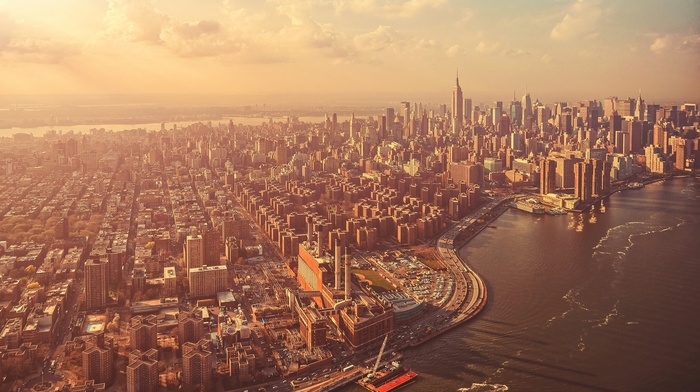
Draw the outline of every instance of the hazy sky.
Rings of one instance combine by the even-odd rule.
[[[700,1],[696,0],[538,0],[534,1],[454,0],[197,0],[0,0],[0,94],[272,94],[307,93],[368,95],[379,94],[414,100],[425,94],[448,102],[457,68],[465,97],[510,99],[514,89],[520,97],[527,86],[533,97],[545,100],[636,96],[639,88],[645,98],[658,102],[700,99]]]

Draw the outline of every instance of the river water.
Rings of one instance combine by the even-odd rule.
[[[40,137],[49,132],[61,132],[65,133],[71,131],[75,133],[89,133],[91,129],[104,129],[108,131],[118,131],[136,129],[145,129],[149,131],[156,131],[161,129],[161,122],[148,122],[146,123],[122,124],[109,123],[99,124],[84,124],[60,126],[43,126],[23,128],[0,128],[0,138],[6,137],[8,138],[15,134],[20,133],[32,134],[36,137]],[[218,124],[228,124],[230,120],[236,125],[245,125],[258,126],[269,121],[271,117],[274,122],[287,122],[287,117],[278,116],[274,117],[232,116],[225,116],[220,118],[211,120],[195,120],[173,121],[164,121],[165,129],[170,130],[176,125],[180,128],[186,127],[193,124],[202,123],[206,124],[210,122],[214,127]],[[321,116],[308,116],[304,117],[299,117],[299,121],[306,122],[317,123],[325,121],[325,117]],[[339,116],[338,121],[342,122]]]
[[[444,335],[405,353],[405,364],[420,374],[419,380],[402,390],[414,391],[700,391],[700,198],[700,179],[686,178],[648,185],[643,189],[620,192],[596,205],[589,213],[558,216],[537,216],[514,210],[509,210],[462,249],[461,254],[487,282],[489,298],[486,308],[473,320]]]

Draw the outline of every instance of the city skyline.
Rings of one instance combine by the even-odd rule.
[[[367,97],[381,95],[396,99],[450,101],[442,86],[459,69],[464,97],[490,99],[510,96],[513,90],[521,98],[526,88],[534,97],[544,101],[636,96],[640,88],[644,97],[657,102],[698,101],[696,83],[700,78],[700,32],[694,17],[700,12],[700,4],[690,0],[670,3],[590,0],[541,2],[536,4],[438,0],[378,1],[326,0],[294,1],[210,1],[194,5],[184,1],[140,1],[114,0],[99,2],[82,0],[5,2],[0,0],[0,82],[4,86],[3,95],[66,94],[213,94],[263,97],[274,104],[276,96],[305,95],[331,97]]]

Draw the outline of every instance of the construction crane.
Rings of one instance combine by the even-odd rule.
[[[376,360],[375,364],[371,373],[373,375],[375,374],[379,366],[386,344],[388,340],[389,335],[387,334],[383,342],[378,356]]]

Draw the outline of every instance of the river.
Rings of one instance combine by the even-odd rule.
[[[684,178],[648,185],[643,189],[620,192],[601,202],[587,213],[558,216],[538,216],[510,209],[459,252],[487,282],[490,297],[487,306],[475,319],[444,335],[405,352],[405,364],[420,374],[419,380],[403,391],[700,391],[700,275],[700,179]],[[359,390],[356,385],[346,390]]]
[[[148,122],[146,123],[122,124],[109,123],[101,124],[83,124],[64,126],[43,126],[23,128],[0,128],[0,138],[5,137],[12,137],[13,134],[20,133],[32,134],[36,137],[41,137],[48,132],[55,131],[65,133],[71,131],[75,133],[87,133],[92,129],[98,129],[102,128],[109,131],[118,131],[134,129],[145,129],[149,131],[161,130],[161,122]],[[249,125],[254,126],[269,122],[270,117],[234,116],[225,116],[221,118],[210,120],[164,121],[166,129],[172,129],[174,124],[181,128],[198,123],[206,123],[210,122],[214,127],[218,124],[228,124],[230,120],[236,125]],[[318,123],[325,121],[325,117],[321,116],[309,116],[305,117],[299,117],[299,121],[305,122]],[[277,116],[272,118],[274,122],[287,122],[287,117]],[[338,121],[343,122],[339,117]]]

